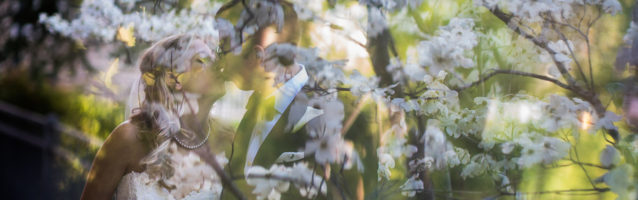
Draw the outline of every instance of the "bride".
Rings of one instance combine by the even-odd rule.
[[[209,113],[214,102],[225,94],[221,69],[211,62],[215,57],[204,38],[185,35],[178,35],[166,38],[154,44],[140,57],[139,68],[142,74],[139,83],[138,107],[134,108],[130,118],[114,129],[98,152],[88,175],[87,182],[82,195],[82,199],[156,199],[218,199],[222,189],[222,184],[213,167],[214,164],[224,165],[228,162],[223,155],[215,156],[207,143],[212,128],[209,122]]]

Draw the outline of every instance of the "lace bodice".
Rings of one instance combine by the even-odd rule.
[[[137,199],[141,200],[150,199],[164,199],[168,200],[177,199],[195,200],[204,199],[219,199],[222,189],[222,184],[212,167],[206,163],[194,152],[178,148],[174,143],[170,145],[174,153],[171,156],[174,166],[175,171],[173,176],[162,182],[169,188],[160,186],[160,181],[156,178],[154,178],[145,172],[131,172],[123,176],[119,184],[115,195],[116,199]],[[228,161],[222,154],[215,157],[221,165],[225,165]]]

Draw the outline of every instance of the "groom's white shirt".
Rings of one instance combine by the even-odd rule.
[[[301,69],[297,74],[276,90],[272,94],[268,96],[269,98],[274,96],[275,100],[274,108],[277,112],[271,121],[266,121],[263,119],[257,119],[257,123],[252,132],[246,157],[246,163],[244,169],[245,170],[244,174],[247,174],[247,171],[252,164],[260,147],[267,137],[272,129],[280,118],[283,113],[291,103],[307,82],[309,78],[304,65],[299,64]]]

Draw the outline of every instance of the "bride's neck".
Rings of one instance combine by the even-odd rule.
[[[202,96],[202,98],[198,99],[199,106],[200,108],[198,113],[197,114],[197,118],[201,120],[207,120],[210,114],[210,112],[214,104],[221,96]]]

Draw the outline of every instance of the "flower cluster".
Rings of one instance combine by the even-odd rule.
[[[555,61],[560,63],[564,66],[567,71],[571,70],[571,66],[570,64],[572,61],[571,54],[574,50],[574,46],[572,42],[568,40],[566,43],[563,39],[555,42],[552,41],[548,43],[548,47],[555,52],[552,56]],[[552,76],[557,78],[562,76],[557,67],[553,66],[548,69],[548,74]],[[541,60],[545,61],[549,61],[551,60],[546,58],[546,54],[541,54]]]
[[[582,113],[589,113],[586,115],[591,115],[592,109],[589,103],[577,98],[573,98],[573,100],[571,100],[567,97],[554,94],[548,97],[548,102],[542,102],[541,105],[542,106],[545,118],[540,126],[546,130],[550,132],[554,132],[562,128],[570,128],[574,130],[577,130],[582,127],[587,127],[588,125],[580,121]],[[592,123],[590,122],[583,122],[586,123]]]
[[[420,6],[423,0],[359,0],[360,4],[369,6],[373,7],[382,8],[389,11],[396,11],[402,9],[406,7],[413,8],[415,8]]]
[[[327,95],[325,96],[317,96],[308,100],[308,106],[324,111],[323,114],[309,121],[306,126],[306,129],[309,135],[312,139],[306,142],[305,149],[305,154],[314,155],[315,161],[322,164],[333,163],[342,163],[345,161],[353,161],[353,143],[345,141],[342,135],[342,121],[344,117],[343,104],[334,95]]]
[[[288,167],[281,165],[273,165],[270,169],[266,169],[260,166],[253,166],[247,170],[246,180],[249,185],[255,186],[253,194],[257,195],[257,199],[281,199],[281,193],[288,191],[291,183],[297,187],[302,196],[309,198],[314,198],[320,191],[323,195],[327,193],[327,186],[324,180],[310,169],[309,169],[305,163],[296,163],[293,167]]]
[[[528,133],[530,134],[525,134],[518,138],[513,141],[522,147],[521,156],[517,160],[517,164],[521,167],[528,167],[541,162],[545,164],[549,164],[564,157],[568,154],[570,148],[570,144],[557,138],[543,136],[533,133]],[[503,150],[504,152],[511,151],[510,148],[506,145]]]
[[[473,177],[483,174],[491,170],[498,170],[498,165],[497,167],[496,162],[489,154],[485,154],[481,153],[482,154],[477,154],[473,156],[472,157],[468,163],[463,169],[460,175],[460,176],[464,178]]]
[[[490,9],[494,9],[497,7],[507,8],[513,15],[522,19],[528,22],[540,22],[546,17],[556,20],[562,21],[573,17],[574,6],[594,5],[599,6],[606,12],[614,15],[621,11],[621,4],[616,0],[587,0],[583,1],[577,0],[563,0],[559,1],[547,0],[509,0],[505,1],[499,0],[474,0],[475,4],[484,6]]]
[[[636,22],[632,22],[631,21],[630,26],[627,30],[626,34],[623,38],[624,42],[628,45],[633,45],[634,39],[635,41],[638,37],[638,23]]]
[[[368,9],[368,14],[367,33],[368,37],[374,37],[372,38],[379,36],[386,28],[387,30],[387,22],[384,15],[383,10],[373,7],[372,7]]]
[[[474,23],[472,19],[466,18],[454,18],[450,20],[449,24],[440,28],[438,32],[438,35],[420,43],[418,47],[419,66],[429,68],[430,73],[435,74],[442,70],[452,71],[457,67],[470,68],[475,66],[472,58],[467,56],[469,50],[473,49],[478,43],[477,36],[473,31]]]
[[[168,36],[176,34],[191,34],[217,39],[219,34],[215,26],[215,21],[214,17],[191,10],[175,11],[177,10],[170,10],[159,15],[155,15],[142,11],[137,11],[126,13],[114,4],[114,0],[88,0],[83,2],[80,11],[80,15],[76,18],[70,21],[65,20],[58,14],[51,16],[44,14],[40,14],[40,22],[48,25],[50,30],[72,38],[84,40],[93,37],[97,38],[105,42],[114,41],[117,31],[121,27],[132,27],[134,31],[134,36],[144,41],[157,41]]]
[[[335,61],[325,60],[319,56],[319,49],[315,48],[305,48],[296,46],[289,43],[273,43],[266,48],[263,56],[264,58],[264,66],[267,71],[282,72],[293,63],[296,63],[304,65],[310,77],[309,83],[316,83],[321,87],[330,89],[335,88],[339,85],[345,82],[346,77],[343,71],[339,66],[343,66],[346,62],[339,60]],[[278,74],[275,79],[280,81],[284,78],[282,73],[275,73]]]
[[[245,27],[244,32],[251,35],[255,31],[261,27],[266,27],[272,24],[276,24],[278,32],[282,30],[284,22],[284,11],[282,6],[276,1],[272,1],[252,0],[248,3],[248,7],[241,13],[239,21],[237,23],[237,27]]]
[[[292,44],[286,43],[275,43],[270,45],[265,49],[264,55],[264,67],[267,72],[271,72],[275,74],[274,80],[276,85],[284,82],[292,77],[286,77],[287,73],[286,72],[291,66],[296,64],[295,59],[297,52],[298,48]]]
[[[166,191],[169,199],[183,199],[195,192],[200,191],[211,191],[218,197],[220,196],[223,188],[221,181],[214,169],[203,160],[197,153],[178,148],[177,143],[171,143],[169,146],[169,151],[173,152],[168,159],[172,161],[175,169],[172,176],[162,182],[165,185],[174,189]],[[162,188],[159,184],[158,176],[143,176],[142,182],[145,184]],[[220,165],[223,166],[227,164],[228,160],[224,155],[224,153],[220,153],[214,157]]]
[[[402,194],[409,197],[413,197],[416,193],[417,192],[424,189],[424,187],[423,183],[419,178],[418,180],[418,176],[413,176],[410,178],[400,187],[402,191]]]
[[[315,13],[318,12],[322,11],[323,7],[321,2],[309,0],[294,0],[293,3],[293,8],[295,11],[299,19],[304,20],[310,20],[315,19],[316,15]]]
[[[417,147],[413,145],[407,144],[407,126],[403,117],[397,121],[397,123],[393,124],[391,128],[385,132],[380,139],[380,145],[377,149],[377,154],[379,158],[379,166],[377,170],[378,179],[380,180],[383,178],[389,180],[391,175],[391,169],[395,167],[395,159],[402,157],[400,156],[412,157],[412,153],[413,154],[417,152]]]

